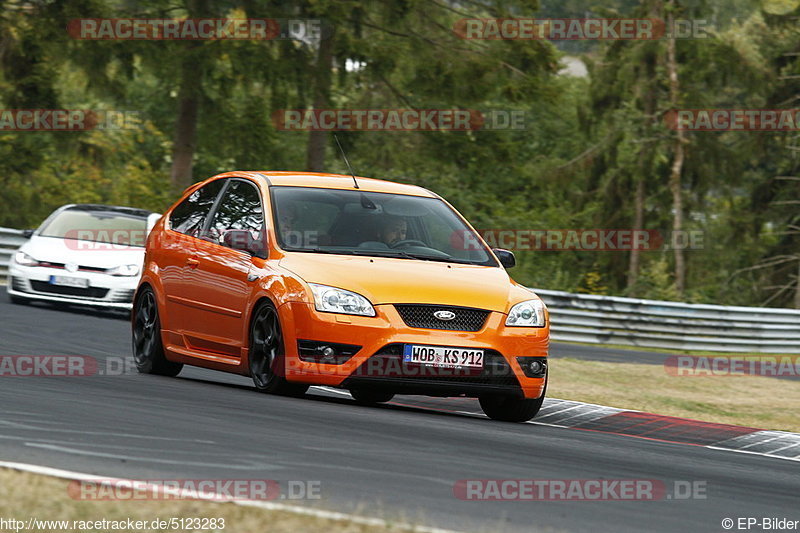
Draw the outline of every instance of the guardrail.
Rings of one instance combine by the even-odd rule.
[[[20,230],[5,228],[0,228],[0,285],[5,284],[8,271],[8,265],[15,252],[27,239]]]
[[[608,344],[693,351],[800,354],[800,310],[709,305],[606,296],[576,294],[552,290],[533,289],[547,304],[551,319],[551,336],[552,340],[596,344]]]

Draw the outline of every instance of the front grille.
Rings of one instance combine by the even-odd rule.
[[[505,359],[499,352],[489,349],[484,349],[484,365],[482,369],[468,368],[438,368],[416,363],[408,363],[403,361],[403,343],[394,343],[385,346],[370,358],[366,360],[351,374],[351,378],[388,379],[399,379],[410,382],[447,383],[500,386],[520,386],[512,369]]]
[[[394,304],[396,309],[407,326],[414,328],[459,331],[480,331],[483,327],[490,312],[486,310],[463,307],[422,304]],[[433,315],[438,311],[451,311],[456,316],[451,320],[442,320]]]
[[[41,281],[30,281],[32,289],[37,292],[67,296],[71,296],[96,299],[103,299],[107,294],[110,289],[93,287],[86,288],[74,287],[70,287],[54,285]]]

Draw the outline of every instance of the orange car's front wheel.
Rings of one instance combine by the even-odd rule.
[[[146,286],[138,296],[134,310],[132,343],[133,347],[133,354],[137,369],[141,373],[155,374],[173,377],[179,374],[184,365],[166,360],[161,335],[160,322],[155,295],[150,288]]]
[[[290,383],[283,377],[285,362],[285,349],[281,326],[277,311],[271,303],[265,302],[256,309],[251,323],[249,357],[250,373],[257,391],[266,393],[297,396],[306,393],[308,385]]]
[[[489,418],[500,421],[515,422],[525,422],[530,420],[536,416],[543,404],[546,392],[547,382],[545,382],[545,387],[538,399],[525,399],[512,397],[494,396],[483,396],[479,398],[479,402],[483,411]]]

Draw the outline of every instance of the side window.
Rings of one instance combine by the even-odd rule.
[[[234,180],[226,191],[216,210],[209,230],[212,238],[219,239],[228,230],[249,230],[254,240],[260,239],[264,230],[264,215],[259,191],[255,186],[245,181]]]
[[[170,215],[170,226],[173,230],[184,234],[198,236],[203,226],[204,222],[220,191],[227,180],[216,180],[201,188],[195,191],[175,208]]]

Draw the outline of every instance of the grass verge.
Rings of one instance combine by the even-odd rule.
[[[667,374],[663,365],[597,362],[563,358],[551,360],[550,369],[550,380],[547,393],[549,397],[592,403],[671,416],[691,418],[711,422],[748,426],[756,428],[800,432],[800,381],[753,376],[699,377],[678,377]]]
[[[16,531],[8,522],[9,518],[22,521],[17,531],[27,531],[27,521],[32,518],[42,521],[68,521],[67,527],[51,524],[49,528],[44,524],[32,530],[77,532],[90,531],[111,531],[113,528],[81,527],[80,521],[145,521],[149,527],[155,519],[168,521],[172,518],[209,518],[224,519],[224,528],[210,529],[157,529],[150,527],[138,529],[128,529],[124,526],[118,530],[138,533],[172,531],[220,531],[226,533],[251,533],[261,531],[273,533],[294,533],[300,531],[324,531],[328,533],[357,533],[413,531],[387,521],[385,527],[373,524],[361,524],[353,521],[322,518],[284,511],[271,510],[228,503],[218,503],[194,500],[150,501],[85,501],[72,499],[67,491],[69,480],[0,468],[0,515],[6,522],[0,525],[0,531]]]

